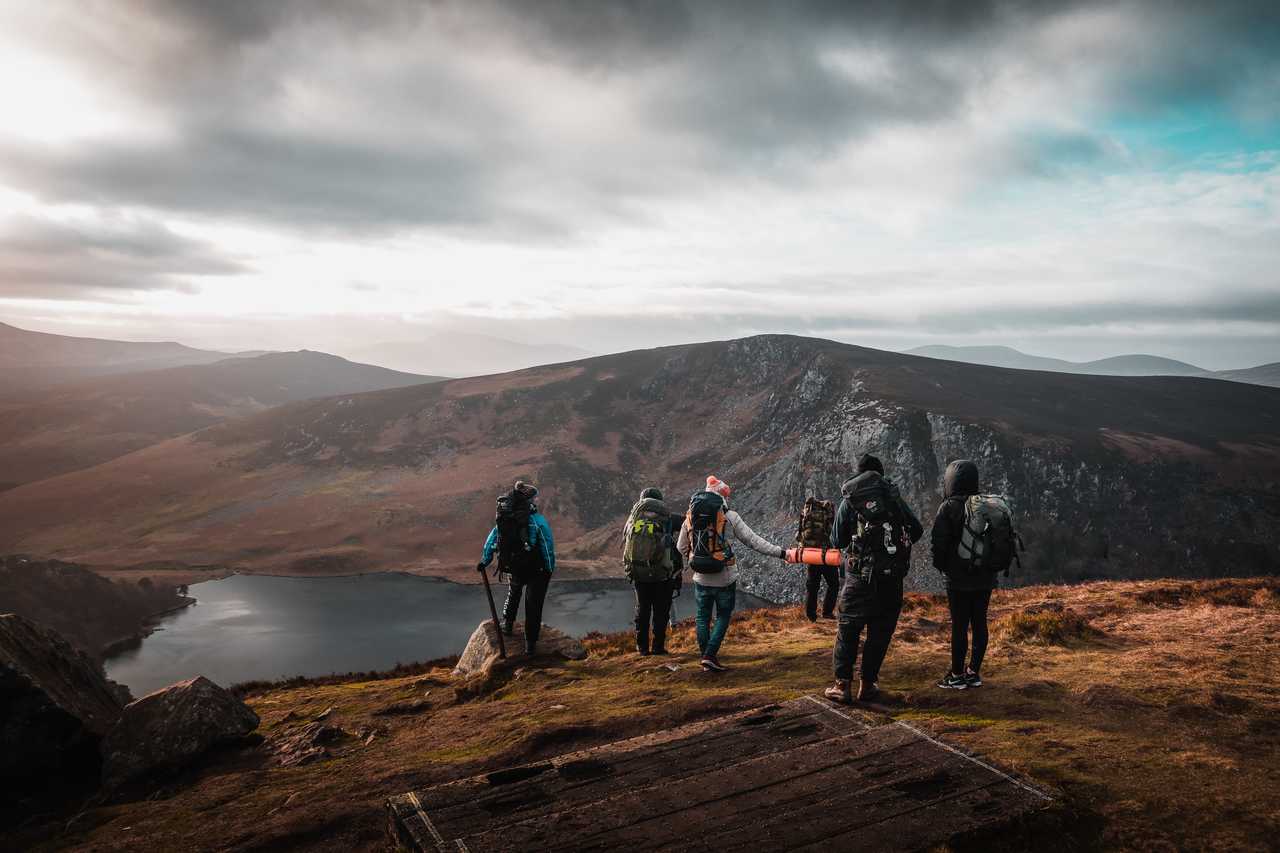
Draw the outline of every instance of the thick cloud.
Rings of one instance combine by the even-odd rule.
[[[229,275],[245,271],[245,266],[217,254],[208,244],[182,236],[156,222],[141,220],[77,223],[46,221],[27,218],[0,225],[0,297],[78,299],[89,297],[110,298],[113,291],[192,289],[190,278]]]

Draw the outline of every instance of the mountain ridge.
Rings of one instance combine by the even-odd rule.
[[[293,403],[153,446],[90,469],[0,493],[0,548],[121,566],[160,561],[226,565],[249,571],[320,574],[394,569],[464,578],[492,521],[493,497],[518,476],[539,481],[566,567],[589,573],[614,572],[619,521],[642,487],[655,484],[681,496],[714,472],[734,485],[734,507],[775,541],[790,540],[798,507],[808,493],[834,498],[860,452],[874,451],[922,517],[937,504],[942,467],[958,455],[977,459],[990,488],[1008,493],[1024,518],[1029,551],[1025,581],[1280,571],[1276,484],[1280,479],[1280,390],[1188,377],[1099,377],[981,368],[796,336],[761,337],[642,350],[504,374]],[[742,555],[743,588],[775,600],[795,598],[795,573],[752,555]],[[937,583],[922,547],[915,555],[914,584]],[[67,506],[93,508],[71,518]]]

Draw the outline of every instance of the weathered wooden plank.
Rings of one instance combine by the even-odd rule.
[[[422,801],[442,834],[463,834],[486,822],[495,827],[527,818],[541,810],[565,811],[580,804],[601,800],[625,790],[641,789],[654,784],[669,784],[748,758],[782,752],[863,727],[859,721],[842,722],[839,729],[831,724],[833,716],[808,705],[789,708],[767,720],[758,715],[711,727],[700,725],[690,727],[683,737],[651,749],[645,744],[629,744],[623,749],[597,748],[534,766],[524,772],[546,768],[531,777],[507,784],[494,784],[487,775],[449,792],[450,806],[429,806],[441,799],[423,794]],[[463,789],[471,795],[465,801],[456,801]]]
[[[396,842],[414,850],[541,850],[576,851],[715,850],[912,850],[926,848],[1046,804],[1048,796],[1002,770],[900,721],[871,726],[864,716],[809,696],[799,700],[572,753],[541,764],[517,767],[389,799],[387,816]]]
[[[723,804],[732,798],[765,788],[776,788],[834,767],[848,768],[852,763],[879,753],[896,750],[917,740],[911,733],[891,727],[881,727],[882,735],[871,739],[867,730],[809,744],[790,751],[747,759],[672,784],[627,791],[589,806],[525,820],[500,829],[463,838],[470,848],[474,840],[476,849],[553,849],[569,839],[587,840],[600,838],[608,845],[623,829],[641,820],[653,822],[683,819],[675,817],[694,809],[708,809],[713,804]]]

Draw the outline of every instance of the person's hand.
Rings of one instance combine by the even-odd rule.
[[[479,562],[476,567],[477,572],[481,573],[485,572],[487,568],[487,564],[483,562]]]

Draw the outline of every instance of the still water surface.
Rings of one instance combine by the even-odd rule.
[[[196,604],[164,618],[157,631],[138,646],[106,661],[108,676],[130,687],[135,696],[201,674],[224,686],[250,680],[387,669],[398,663],[421,661],[460,652],[479,621],[489,617],[482,586],[400,574],[387,573],[335,578],[295,578],[240,575],[190,586]],[[616,631],[632,627],[634,600],[632,589],[625,581],[553,581],[542,620],[576,637],[593,630]],[[683,594],[673,602],[676,619],[693,616],[692,584],[686,583]],[[766,602],[739,591],[738,608],[762,606]],[[497,606],[501,608],[506,586],[493,587]]]

